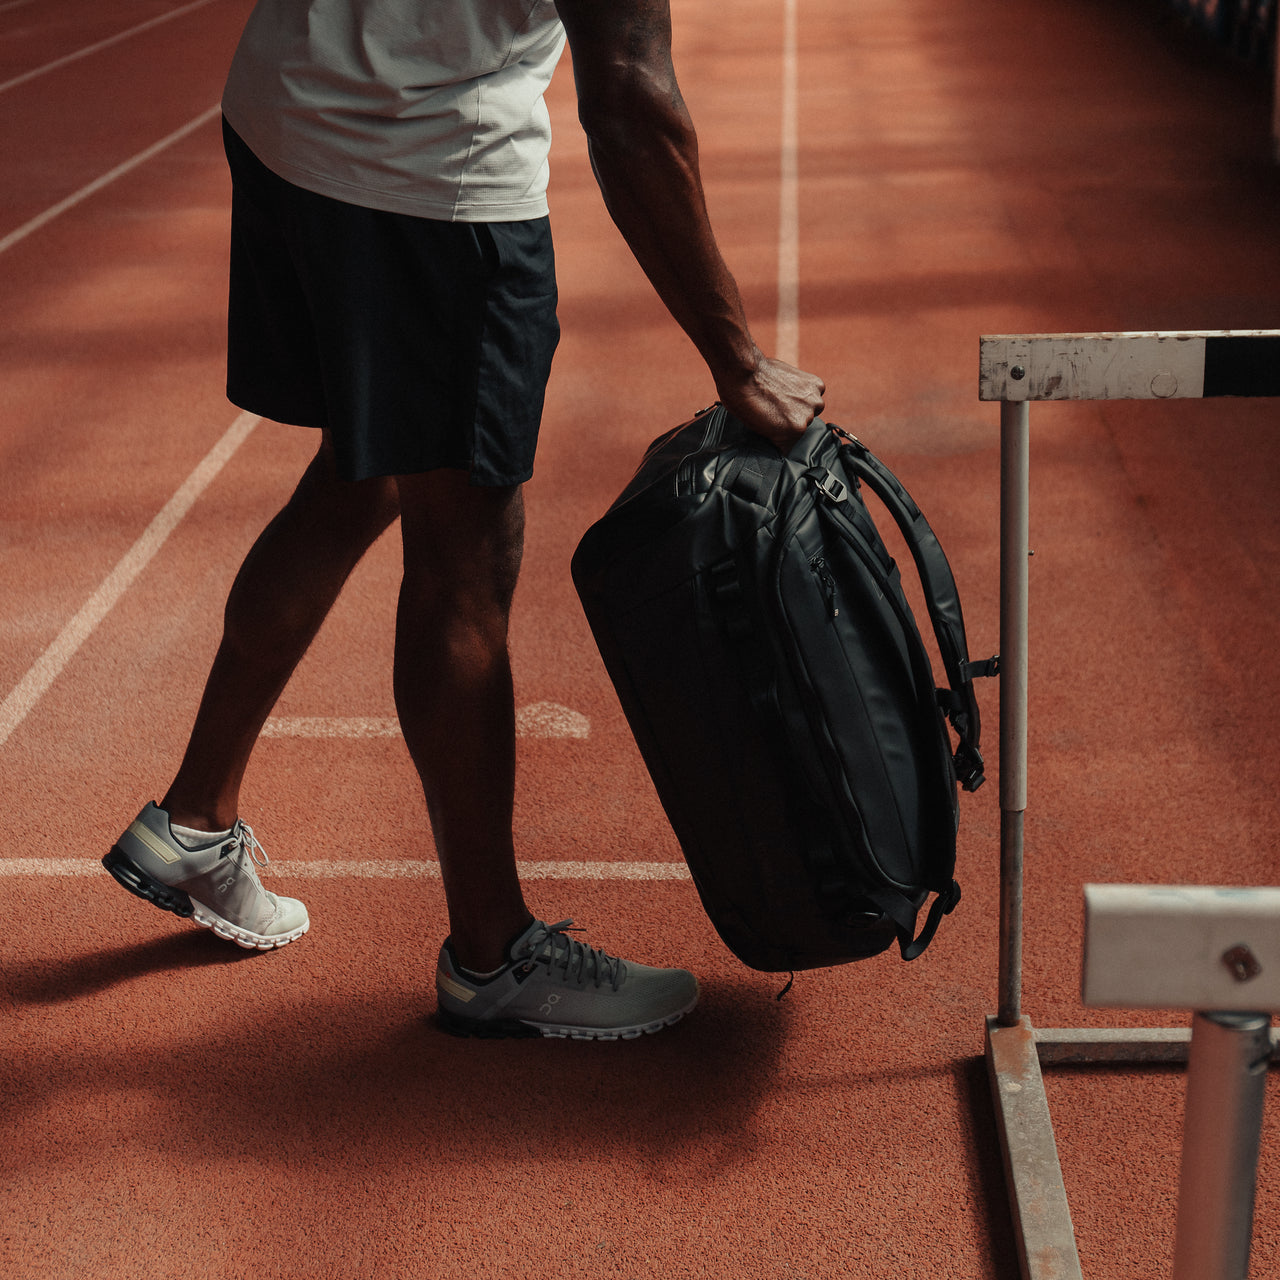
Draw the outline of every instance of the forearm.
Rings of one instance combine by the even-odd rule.
[[[749,378],[762,356],[751,337],[738,287],[717,246],[709,222],[699,172],[696,134],[674,82],[633,75],[612,80],[603,101],[586,97],[579,106],[592,164],[608,211],[659,296],[699,351],[720,387]]]

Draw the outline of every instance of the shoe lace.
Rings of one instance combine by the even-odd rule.
[[[260,867],[265,868],[269,863],[269,857],[255,836],[252,828],[241,820],[237,820],[231,836],[224,847],[225,854],[234,861],[261,887],[256,868]]]
[[[535,932],[530,939],[528,961],[545,963],[552,975],[567,983],[574,982],[581,988],[591,982],[598,988],[608,982],[616,992],[625,974],[622,961],[571,936],[569,931],[582,932],[574,928],[572,919],[566,919]]]

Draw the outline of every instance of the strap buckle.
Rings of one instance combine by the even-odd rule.
[[[977,678],[992,677],[997,676],[1000,672],[1000,658],[998,654],[986,659],[975,661],[964,660],[960,664],[959,676],[962,682],[967,682]]]
[[[978,749],[971,744],[962,742],[954,756],[957,780],[965,792],[972,793],[981,787],[985,780],[985,768],[983,759]]]
[[[828,469],[820,473],[813,473],[811,477],[815,489],[834,505],[843,501],[848,493],[848,486]]]

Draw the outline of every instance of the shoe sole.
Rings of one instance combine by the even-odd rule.
[[[518,1020],[482,1020],[468,1019],[439,1008],[436,1016],[437,1024],[449,1034],[463,1038],[497,1039],[510,1038],[550,1038],[586,1041],[612,1041],[637,1039],[644,1035],[654,1034],[680,1021],[693,1006],[688,1009],[649,1023],[622,1028],[599,1028],[537,1023]]]
[[[186,893],[157,881],[135,863],[116,845],[102,860],[104,868],[128,891],[138,897],[183,918],[191,918],[193,914],[193,902]]]
[[[189,896],[186,892],[158,881],[134,862],[116,845],[102,860],[103,866],[121,886],[136,896],[160,908],[211,930],[217,936],[245,949],[266,951],[280,948],[302,937],[309,929],[309,920],[301,926],[285,934],[276,936],[261,935],[234,925]]]

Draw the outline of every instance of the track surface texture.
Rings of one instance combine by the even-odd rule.
[[[709,1277],[715,1280],[1014,1280],[1017,1270],[982,1055],[983,1021],[997,1003],[997,692],[984,690],[992,783],[964,802],[959,861],[965,899],[926,955],[800,975],[793,988],[739,966],[710,930],[595,651],[567,574],[575,542],[624,485],[648,441],[714,397],[696,355],[656,302],[603,211],[585,159],[567,61],[553,84],[553,186],[564,326],[529,503],[528,555],[516,606],[514,662],[522,726],[516,833],[534,907],[549,921],[572,915],[608,950],[698,972],[702,1004],[678,1026],[630,1044],[457,1041],[431,1025],[432,971],[445,915],[420,793],[393,723],[389,647],[400,556],[394,537],[373,548],[287,692],[251,766],[243,811],[273,859],[266,884],[308,901],[309,936],[271,955],[249,955],[120,891],[98,861],[143,802],[162,793],[181,753],[235,567],[310,455],[307,432],[239,418],[222,396],[228,186],[214,109],[247,0],[8,0],[0,5],[0,291],[0,538],[0,871],[0,991],[0,1275],[21,1279],[332,1278]],[[829,418],[856,431],[899,472],[940,533],[960,581],[975,656],[997,648],[998,412],[975,398],[981,333],[1278,327],[1280,176],[1269,160],[1267,79],[1209,51],[1142,0],[799,0],[795,23],[797,303],[788,311],[783,129],[785,12],[779,3],[675,0],[677,66],[697,123],[712,215],[765,347],[782,335],[829,384]],[[1047,405],[1033,412],[1032,605],[1025,1009],[1038,1026],[1114,1025],[1079,1003],[1084,882],[1263,884],[1276,881],[1280,611],[1280,442],[1274,401]],[[1154,1280],[1170,1271],[1184,1079],[1177,1069],[1051,1069],[1047,1088],[1088,1280]],[[1280,1271],[1280,1108],[1273,1074],[1260,1173],[1254,1275]],[[1186,1016],[1160,1011],[1125,1021],[1174,1026]]]

